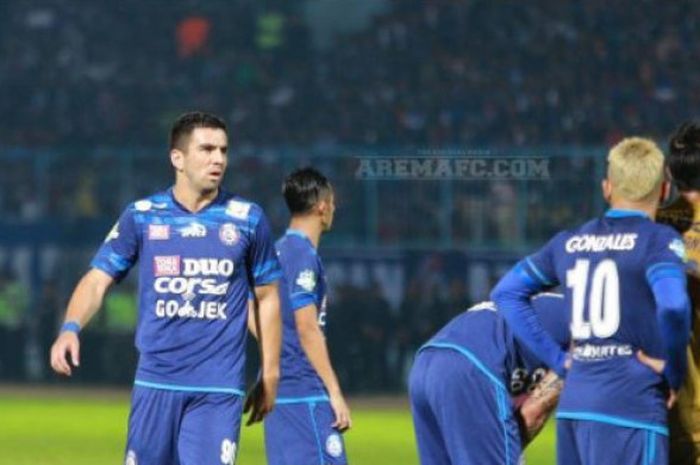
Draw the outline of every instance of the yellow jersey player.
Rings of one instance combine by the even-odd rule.
[[[660,221],[672,223],[682,232],[687,254],[688,274],[688,291],[692,307],[692,332],[688,352],[688,369],[684,384],[679,392],[677,404],[670,414],[670,463],[677,465],[700,465],[700,268],[700,122],[686,122],[672,135],[668,157],[668,167],[675,186],[680,192],[680,197],[671,205],[661,213]]]

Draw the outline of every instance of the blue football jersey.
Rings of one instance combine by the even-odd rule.
[[[310,363],[300,343],[294,312],[309,305],[315,305],[318,311],[318,323],[325,333],[327,294],[326,278],[321,260],[309,238],[299,231],[288,229],[285,235],[276,242],[277,255],[283,271],[280,281],[280,296],[283,324],[283,336],[280,369],[280,382],[278,392],[280,398],[293,398],[325,395],[325,389],[322,381]]]
[[[452,348],[466,355],[493,379],[504,385],[514,397],[523,393],[536,384],[546,371],[544,363],[536,358],[532,352],[515,338],[502,315],[498,312],[493,302],[487,301],[473,306],[451,320],[430,339],[423,347]],[[535,296],[530,300],[546,331],[566,350],[570,342],[568,314],[564,310],[564,300],[561,294],[543,293]]]
[[[251,285],[267,284],[280,279],[281,270],[275,254],[269,226],[262,209],[255,204],[222,191],[208,206],[194,214],[179,204],[170,190],[135,202],[125,210],[92,261],[92,267],[102,270],[118,281],[124,278],[132,266],[139,262],[139,291],[136,343],[139,355],[135,384],[143,386],[202,391],[241,393],[244,387],[244,374],[248,291]]]
[[[646,427],[663,432],[666,421],[664,378],[639,362],[635,354],[640,349],[652,357],[667,358],[657,319],[657,308],[650,282],[668,275],[682,275],[684,250],[680,236],[670,227],[655,223],[640,211],[610,210],[604,217],[592,220],[573,230],[561,232],[539,251],[522,262],[524,270],[532,280],[544,286],[561,285],[564,291],[566,309],[571,315],[572,365],[568,373],[559,405],[558,417],[583,420],[598,420],[623,426]]]

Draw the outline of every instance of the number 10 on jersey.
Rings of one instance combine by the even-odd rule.
[[[568,270],[566,278],[568,287],[572,289],[572,313],[571,330],[573,339],[607,338],[615,334],[619,328],[620,320],[619,278],[616,263],[610,259],[604,259],[598,263],[590,274],[590,259],[577,259],[574,267]],[[588,322],[585,318],[584,313],[586,306],[586,300],[588,305]],[[591,279],[590,289],[588,285],[589,275]]]

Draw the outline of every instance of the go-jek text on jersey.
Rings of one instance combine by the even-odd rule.
[[[105,272],[119,282],[138,261],[139,271],[139,295],[136,343],[139,354],[135,385],[168,389],[243,394],[248,293],[252,280],[257,287],[279,279],[281,272],[274,250],[268,223],[261,208],[255,204],[221,191],[210,204],[197,213],[190,212],[177,202],[170,190],[132,203],[123,213],[90,265]]]

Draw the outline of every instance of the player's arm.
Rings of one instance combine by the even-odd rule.
[[[556,284],[543,277],[542,273],[537,270],[529,258],[520,262],[503,277],[491,293],[491,297],[518,339],[532,350],[534,354],[561,377],[565,377],[566,369],[566,353],[554,339],[554,338],[545,331],[531,303],[531,296]]]
[[[249,418],[246,424],[249,426],[262,420],[274,407],[280,374],[281,324],[279,296],[277,282],[259,286],[254,289],[255,296],[250,295],[248,301],[248,310],[247,325],[249,330],[258,341],[262,366],[259,379],[249,393],[245,401],[244,412],[250,412]]]
[[[252,297],[248,301],[248,314],[247,323],[248,329],[255,339],[258,339],[256,320],[255,313],[255,303]]]
[[[675,400],[675,393],[681,386],[684,378],[687,365],[687,345],[689,340],[691,312],[690,301],[687,294],[687,287],[685,274],[681,268],[670,264],[663,264],[650,270],[647,274],[647,279],[651,286],[657,308],[657,320],[668,359],[664,361],[651,359],[644,354],[640,354],[640,360],[665,377],[672,391],[669,400],[669,408]]]
[[[51,349],[51,366],[57,373],[69,376],[72,374],[71,363],[75,367],[79,366],[80,350],[78,331],[85,326],[101,307],[105,294],[114,281],[110,275],[99,269],[93,268],[84,275],[76,287],[69,302],[62,330]],[[70,353],[70,364],[68,360]]]
[[[68,352],[74,367],[79,365],[79,340],[77,334],[80,329],[85,326],[102,305],[103,298],[110,286],[124,278],[137,259],[139,252],[140,235],[130,208],[127,208],[107,236],[104,242],[91,262],[91,270],[86,273],[76,287],[70,300],[62,330],[52,347],[50,355],[52,368],[58,373],[70,376],[72,371],[67,359]]]
[[[674,232],[660,234],[651,252],[646,271],[646,279],[653,293],[657,310],[657,319],[667,357],[666,362],[659,360],[660,365],[655,369],[665,377],[671,389],[668,402],[669,408],[675,399],[675,392],[681,387],[687,366],[687,345],[689,340],[691,323],[691,309],[690,300],[687,293],[687,281],[684,262],[685,254],[682,239]]]
[[[253,230],[251,246],[248,252],[248,273],[251,286],[255,295],[251,309],[251,298],[248,299],[248,327],[258,339],[261,353],[261,378],[247,398],[244,411],[251,411],[248,425],[262,420],[272,409],[275,402],[280,375],[281,321],[278,281],[282,274],[280,266],[276,256],[269,226],[265,216],[261,211]],[[259,326],[255,319],[259,320]]]
[[[272,410],[276,396],[280,373],[280,358],[282,333],[279,292],[277,281],[260,286],[256,286],[254,291],[256,295],[259,307],[260,325],[261,362],[262,366],[261,374],[266,392],[266,413]]]
[[[350,411],[342,394],[338,380],[331,363],[327,348],[325,337],[318,323],[318,311],[315,304],[310,304],[295,311],[295,322],[301,345],[308,359],[326,387],[330,398],[330,402],[336,417],[332,426],[343,432],[352,426]]]
[[[555,372],[549,371],[545,376],[535,387],[533,391],[518,410],[521,426],[521,435],[523,443],[523,447],[527,446],[539,433],[552,413],[556,408],[563,385],[562,381]]]

